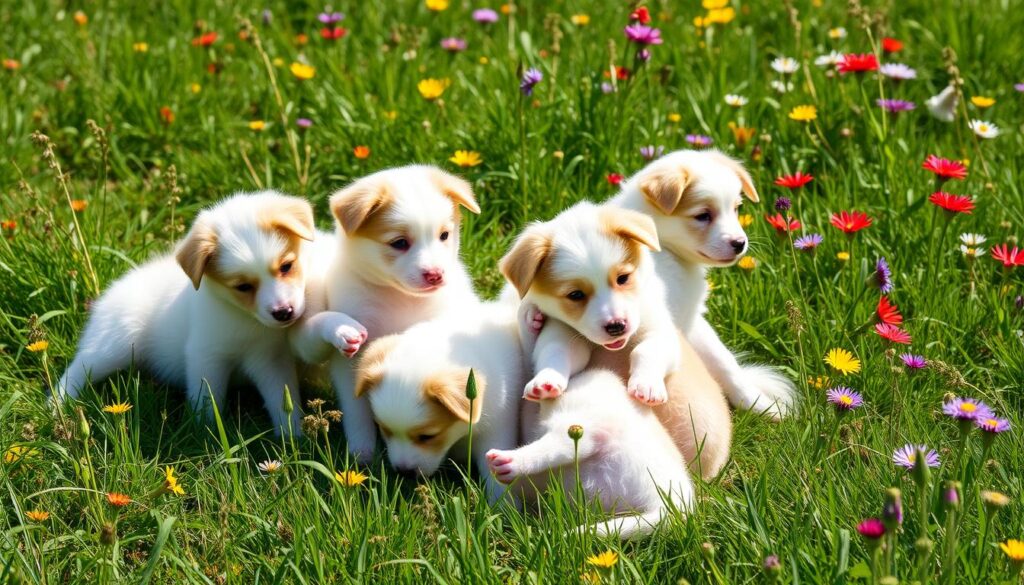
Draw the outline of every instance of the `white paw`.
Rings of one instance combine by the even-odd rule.
[[[630,377],[627,387],[627,393],[642,404],[653,406],[663,404],[668,401],[668,393],[663,378],[639,374],[635,374]]]
[[[565,376],[551,368],[545,368],[535,375],[535,376],[526,386],[524,390],[523,398],[530,401],[537,401],[556,398],[564,392],[568,382]]]
[[[524,318],[525,324],[529,331],[535,335],[539,335],[546,320],[546,316],[542,313],[536,305],[531,304],[526,307]]]
[[[344,314],[336,314],[335,318],[330,321],[326,330],[326,341],[347,357],[351,357],[355,355],[366,341],[368,337],[368,331],[358,322]]]
[[[514,451],[508,451],[492,449],[485,454],[489,468],[499,482],[503,484],[509,484],[515,479],[523,474],[522,469],[514,455]]]

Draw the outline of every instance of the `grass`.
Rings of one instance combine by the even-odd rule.
[[[665,40],[639,68],[622,34],[630,9],[587,0],[569,3],[524,2],[489,28],[476,24],[462,1],[435,13],[420,2],[342,4],[348,36],[327,42],[318,35],[317,7],[267,2],[273,20],[262,22],[263,3],[199,0],[152,3],[99,0],[72,3],[26,2],[0,6],[0,58],[18,61],[0,70],[0,182],[2,194],[0,252],[0,445],[6,456],[0,468],[0,582],[441,582],[575,583],[600,572],[585,559],[610,548],[621,556],[600,578],[626,583],[748,583],[770,579],[760,568],[766,555],[778,555],[782,583],[871,583],[869,550],[854,528],[862,518],[880,515],[886,487],[902,487],[907,519],[882,562],[905,582],[1012,583],[1019,573],[995,543],[1022,536],[1022,345],[1022,269],[1004,269],[988,255],[968,264],[956,247],[959,232],[981,232],[994,244],[1014,240],[1024,219],[1020,178],[1024,103],[1012,86],[1019,71],[1018,1],[870,3],[865,17],[838,3],[735,1],[736,19],[698,32],[692,24],[701,7],[667,2],[650,5]],[[418,485],[397,479],[380,459],[360,486],[343,486],[334,474],[349,469],[338,424],[314,440],[275,440],[260,406],[232,395],[216,429],[192,424],[178,393],[132,371],[115,376],[82,402],[88,435],[73,410],[55,417],[46,405],[45,390],[71,358],[92,297],[131,266],[170,246],[200,207],[236,191],[271,187],[310,198],[325,229],[331,224],[325,201],[333,191],[372,170],[413,161],[438,163],[471,179],[485,211],[466,223],[463,254],[481,292],[492,295],[502,284],[494,263],[526,221],[547,217],[582,198],[602,199],[615,192],[605,176],[635,172],[643,145],[684,148],[687,133],[707,134],[751,168],[763,202],[750,205],[753,268],[714,271],[709,316],[729,346],[781,367],[801,386],[799,413],[777,425],[738,411],[732,461],[716,481],[698,484],[700,504],[691,516],[671,519],[654,539],[628,544],[564,534],[586,514],[552,493],[535,515],[486,504],[476,481],[463,481],[461,456],[443,476]],[[894,300],[929,368],[909,374],[871,328],[878,292],[866,282],[879,255],[894,267]],[[884,35],[907,43],[894,57],[918,69],[918,79],[897,85],[867,77],[827,75],[812,59],[831,49],[871,53]],[[983,398],[1015,426],[987,451],[974,431],[962,449],[955,424],[940,414],[949,394]],[[926,201],[935,184],[920,162],[932,153],[970,161],[970,176],[944,188],[976,196],[975,213],[948,219]],[[797,253],[762,220],[776,196],[789,194],[803,231],[826,236],[816,255]],[[997,105],[983,111],[963,101],[953,125],[931,119],[922,102],[946,86],[954,53],[964,96],[992,95]],[[890,462],[893,450],[912,441],[938,449],[943,460],[922,496],[913,479]],[[862,392],[867,405],[839,420],[823,391],[839,383]],[[831,213],[846,209],[865,210],[875,223],[849,240],[828,223]],[[769,62],[781,54],[800,59],[792,93],[776,94]],[[863,362],[861,372],[842,377],[821,360],[834,347],[849,349]],[[915,111],[885,118],[873,102],[882,94],[916,101]],[[771,180],[799,169],[814,174],[814,182],[791,195]],[[990,119],[1004,130],[996,140],[978,141],[966,127],[969,118]],[[952,515],[941,502],[939,485],[962,478],[961,509]],[[439,100],[425,101],[415,87],[425,77],[451,80]],[[518,92],[519,72],[538,67],[545,77],[528,99]],[[447,161],[458,148],[481,152],[483,164],[460,170]],[[610,95],[600,88],[612,64],[635,69]],[[1005,492],[1011,503],[997,512],[981,506],[980,489]],[[800,124],[786,115],[799,104],[817,105],[817,120]],[[438,47],[443,36],[464,36],[469,50],[451,55]],[[164,467],[172,465],[185,495],[164,494]],[[749,143],[737,147],[728,123],[757,128]],[[297,80],[288,67],[303,58],[316,68],[313,79]],[[107,504],[104,492],[126,493],[134,502],[120,509]],[[280,472],[266,477],[255,466],[268,458],[285,462]],[[126,399],[134,408],[119,416],[100,408]],[[751,103],[734,110],[722,98],[742,93]],[[220,34],[208,48],[190,42],[209,30]],[[923,517],[932,553],[920,554]],[[841,25],[849,32],[844,40],[830,39],[828,30]],[[29,136],[45,134],[53,156]],[[40,523],[25,515],[38,509],[51,515]],[[295,127],[299,116],[314,121],[307,131]],[[591,16],[586,26],[573,24],[574,13]],[[44,339],[45,351],[26,349]]]

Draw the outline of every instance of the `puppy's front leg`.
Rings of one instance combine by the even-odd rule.
[[[371,462],[375,451],[377,436],[377,432],[371,409],[368,400],[359,399],[354,395],[355,378],[352,361],[342,356],[336,355],[331,358],[330,369],[331,377],[339,405],[343,413],[342,422],[349,453],[360,463],[367,464]]]
[[[329,357],[332,348],[348,357],[354,356],[365,342],[368,335],[366,328],[345,313],[330,311],[324,311],[311,316],[302,323],[296,324],[289,333],[289,341],[294,352],[303,362],[313,364],[323,362]]]
[[[533,362],[535,375],[525,387],[523,398],[534,401],[558,397],[565,391],[569,377],[583,369],[590,360],[591,348],[569,326],[553,320],[545,324],[537,340],[533,355]]]
[[[568,428],[554,428],[534,442],[513,450],[491,449],[486,454],[488,465],[498,481],[507,484],[520,477],[529,476],[547,472],[573,463],[577,456],[572,439],[567,434]],[[581,463],[596,452],[597,444],[592,432],[585,432],[578,445],[578,456]]]
[[[496,480],[494,476],[489,473],[489,461],[487,454],[492,450],[500,450],[513,449],[517,446],[518,430],[516,422],[517,417],[504,417],[510,420],[503,421],[494,421],[499,423],[484,436],[480,436],[478,440],[474,440],[473,447],[473,457],[478,471],[484,477],[486,494],[490,503],[496,502],[505,492],[505,486]]]
[[[255,385],[263,400],[274,427],[275,434],[279,436],[289,430],[289,416],[284,411],[284,394],[286,387],[293,406],[290,416],[291,422],[291,432],[297,436],[301,436],[301,399],[295,361],[286,355],[264,355],[261,351],[247,356],[243,367],[246,373]]]
[[[209,424],[214,421],[213,404],[217,406],[218,412],[222,413],[230,375],[230,369],[222,357],[218,355],[210,348],[199,348],[193,347],[186,350],[186,388],[187,398],[195,413],[201,417],[205,423]],[[211,405],[211,394],[213,402]]]
[[[657,405],[665,403],[668,399],[665,378],[679,366],[680,349],[678,334],[674,328],[658,326],[647,331],[645,337],[630,353],[630,375],[627,387],[628,394],[642,403],[649,405]]]

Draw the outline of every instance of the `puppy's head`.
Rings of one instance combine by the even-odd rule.
[[[440,289],[457,266],[461,206],[476,214],[480,211],[469,183],[435,167],[414,165],[380,172],[364,178],[334,194],[329,203],[337,222],[339,235],[346,243],[346,259],[360,276],[376,284],[392,287],[414,295],[426,295]]]
[[[659,250],[659,238],[653,221],[642,213],[620,209],[599,207],[583,202],[567,210],[549,222],[533,224],[525,230],[498,266],[522,297],[527,297],[546,314],[571,326],[591,341],[612,350],[622,349],[639,327],[642,301],[639,292],[650,264],[648,249]]]
[[[378,339],[369,346],[360,360],[356,378],[355,395],[369,400],[374,417],[386,444],[389,462],[398,472],[428,476],[436,471],[453,445],[468,434],[470,420],[476,423],[480,417],[486,382],[479,373],[475,373],[478,395],[473,402],[471,411],[466,389],[470,368],[441,363],[430,359],[416,359],[425,350],[401,335],[393,335]]]
[[[314,238],[313,208],[304,200],[269,192],[236,195],[199,214],[190,231],[177,247],[176,259],[197,290],[202,286],[236,307],[250,314],[263,324],[270,327],[283,327],[292,323],[302,315],[305,307],[304,249],[303,242]]]
[[[756,203],[760,199],[748,173],[740,163],[717,151],[678,151],[665,156],[650,164],[631,179],[629,188],[636,188],[653,208],[652,212],[662,244],[666,249],[687,262],[715,266],[730,265],[740,258],[748,249],[748,239],[738,221],[738,211],[744,195]]]

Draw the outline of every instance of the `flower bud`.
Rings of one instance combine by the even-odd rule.
[[[777,555],[769,555],[763,559],[763,568],[770,581],[776,581],[782,570],[780,561]]]
[[[713,544],[709,542],[704,542],[701,546],[701,551],[706,560],[713,561],[715,554],[715,548]]]
[[[584,431],[583,426],[574,424],[568,428],[568,435],[574,442],[578,442],[582,438]]]
[[[786,197],[780,197],[775,200],[774,206],[777,212],[785,212],[791,209],[792,205],[791,200]]]
[[[478,393],[474,370],[470,369],[467,382],[466,387],[465,393],[467,398],[472,401],[478,397]]]
[[[892,487],[886,490],[882,515],[882,519],[887,531],[892,531],[902,524],[903,520],[903,512],[902,507],[901,492],[899,488]]]
[[[79,407],[76,409],[78,418],[78,438],[84,442],[89,440],[91,429],[83,408]]]
[[[915,541],[915,550],[919,556],[929,555],[933,548],[933,543],[930,539],[924,536]]]
[[[945,487],[943,494],[943,502],[947,510],[955,510],[960,508],[960,483],[956,481],[947,481]]]
[[[294,411],[294,406],[290,392],[289,386],[285,385],[283,390],[284,394],[283,399],[282,409],[285,414],[289,415]]]
[[[916,455],[912,472],[913,477],[918,486],[923,486],[927,485],[930,479],[930,471],[927,462],[927,454],[924,449],[918,448]]]
[[[102,545],[111,546],[117,542],[117,536],[116,527],[111,524],[104,524],[101,530],[99,539]]]

